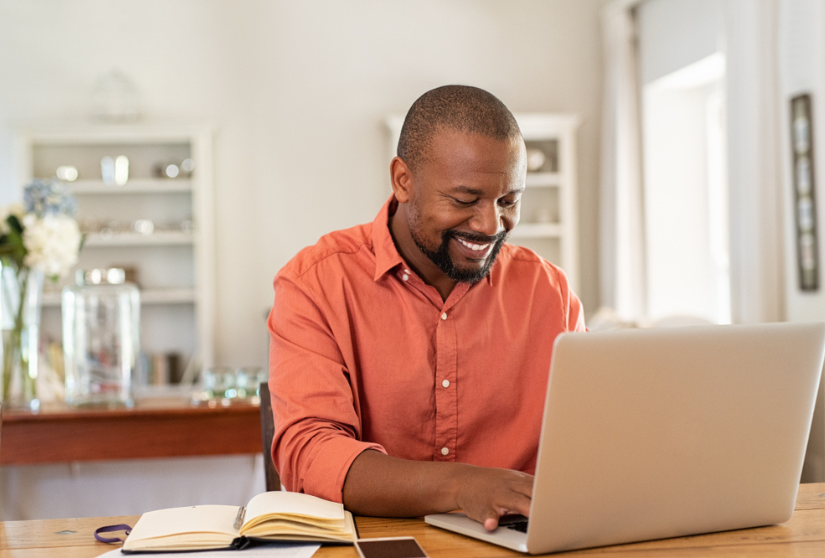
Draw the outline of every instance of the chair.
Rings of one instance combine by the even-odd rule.
[[[265,382],[260,384],[259,392],[260,402],[260,412],[263,456],[265,475],[265,485],[267,491],[277,491],[281,489],[280,477],[273,463],[271,451],[275,428],[268,383]]]

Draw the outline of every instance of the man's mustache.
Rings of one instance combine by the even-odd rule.
[[[475,244],[494,244],[506,238],[507,234],[507,231],[502,231],[493,236],[479,235],[475,235],[468,233],[460,232],[452,230],[445,230],[443,236],[446,238],[459,238]]]

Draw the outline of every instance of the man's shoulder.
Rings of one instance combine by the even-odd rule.
[[[291,275],[295,277],[300,277],[320,265],[342,265],[339,256],[356,254],[365,248],[372,251],[372,223],[366,223],[345,229],[334,231],[323,235],[316,243],[301,250],[279,271],[278,275]]]

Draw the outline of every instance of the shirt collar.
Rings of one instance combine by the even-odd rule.
[[[396,266],[406,265],[396,247],[389,228],[389,217],[394,214],[398,206],[397,200],[392,194],[382,207],[372,224],[372,239],[376,262],[374,280],[377,281]],[[485,278],[488,285],[493,287],[493,274],[499,264],[498,259]],[[503,255],[500,251],[499,257]]]
[[[382,207],[372,224],[372,239],[376,262],[376,266],[374,280],[377,281],[392,269],[399,265],[404,265],[404,262],[395,245],[389,229],[389,217],[397,210],[398,202],[392,194],[387,201]]]

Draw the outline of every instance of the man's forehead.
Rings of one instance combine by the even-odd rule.
[[[519,149],[518,144],[507,140],[499,140],[488,136],[445,133],[434,146],[430,157],[422,166],[425,170],[427,177],[424,181],[444,193],[455,194],[464,194],[485,197],[492,195],[499,197],[523,192],[526,169],[526,159],[523,148]]]
[[[488,135],[446,128],[433,135],[424,153],[424,159],[435,160],[453,159],[460,158],[471,159],[480,155],[485,157],[496,156],[512,158],[517,158],[525,152],[525,146],[521,137],[499,139]]]

